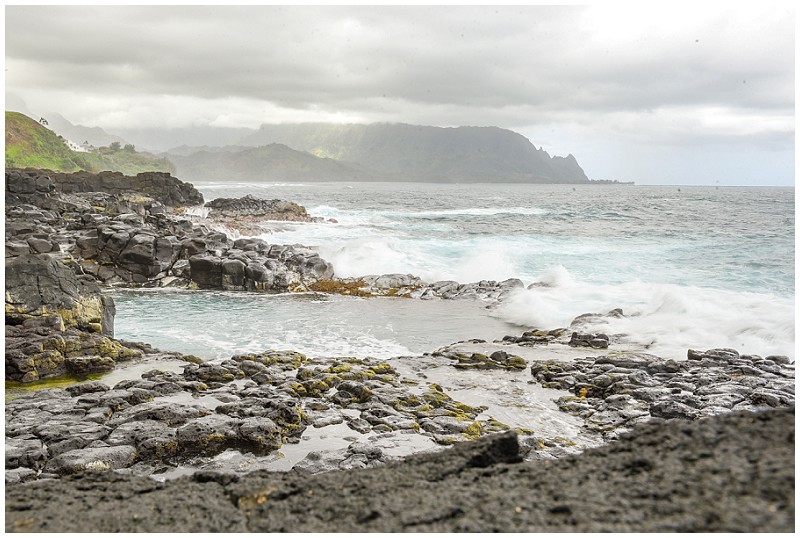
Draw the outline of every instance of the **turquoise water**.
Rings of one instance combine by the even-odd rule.
[[[447,301],[424,302],[401,298],[364,298],[317,294],[277,294],[233,292],[155,290],[115,292],[117,337],[150,343],[164,350],[175,350],[200,356],[206,359],[224,359],[234,354],[255,353],[269,349],[288,349],[300,351],[314,357],[339,356],[373,357],[387,359],[394,356],[422,354],[451,343],[472,338],[493,339],[518,332],[516,326],[499,319],[488,317],[482,304]]]
[[[409,272],[429,281],[448,279],[464,282],[521,278],[527,286],[535,282],[548,284],[523,290],[497,310],[475,309],[490,334],[501,337],[508,326],[550,328],[565,326],[578,314],[622,308],[628,316],[596,328],[625,335],[655,352],[683,358],[687,348],[733,347],[747,353],[794,355],[794,297],[795,217],[793,188],[749,188],[531,185],[453,185],[404,183],[242,184],[196,184],[207,200],[219,197],[254,196],[292,200],[306,206],[312,215],[335,219],[338,223],[269,223],[272,232],[261,236],[271,243],[297,243],[315,246],[339,276]],[[356,346],[354,336],[330,320],[353,317],[356,307],[347,301],[303,302],[290,308],[281,302],[264,308],[242,297],[239,323],[258,320],[269,307],[276,343],[297,346],[300,340],[290,335],[295,306],[316,322],[301,326],[311,340],[328,343],[318,350],[371,349],[377,355],[439,343],[436,338],[414,342],[390,337],[384,317],[392,310],[362,312],[359,330],[373,340],[369,346]],[[118,334],[140,331],[148,322],[128,318],[125,309],[176,311],[181,318],[203,312],[203,331],[221,343],[217,355],[239,347],[248,337],[235,335],[219,299],[210,299],[200,304],[167,302],[151,295],[123,299],[117,321]],[[404,332],[455,337],[467,331],[448,331],[444,313],[418,300],[403,310]],[[475,331],[475,320],[454,324]],[[168,329],[153,328],[150,342]]]

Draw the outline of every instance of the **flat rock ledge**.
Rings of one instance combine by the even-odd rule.
[[[255,472],[241,477],[215,472],[203,472],[163,483],[101,470],[60,479],[6,486],[5,523],[7,532],[534,532],[792,532],[794,528],[794,408],[754,412],[739,412],[691,422],[676,420],[645,423],[610,444],[555,461],[519,462],[516,435],[508,431],[441,452],[417,455],[377,468],[315,474]]]
[[[740,355],[736,350],[723,348],[703,351],[688,350],[687,360],[677,361],[639,352],[618,351],[597,357],[576,358],[570,361],[556,360],[533,361],[530,368],[534,379],[546,388],[566,390],[571,393],[555,400],[560,410],[582,418],[586,429],[600,434],[606,439],[613,439],[635,424],[653,419],[683,419],[690,420],[741,410],[757,411],[766,408],[795,407],[795,368],[785,356]]]
[[[206,203],[204,207],[208,209],[207,218],[209,222],[221,225],[230,230],[235,230],[246,236],[256,236],[271,233],[271,229],[267,223],[271,221],[296,222],[326,222],[323,218],[309,215],[305,207],[290,201],[275,199],[263,199],[249,195],[238,198],[218,198]]]

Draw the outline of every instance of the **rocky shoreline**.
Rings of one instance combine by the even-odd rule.
[[[424,503],[403,514],[380,503],[405,503],[413,491],[369,489],[399,472],[428,474],[447,457],[484,461],[487,493],[494,503],[511,503],[507,485],[491,484],[495,474],[538,474],[535,464],[575,457],[577,467],[596,460],[579,454],[591,446],[612,455],[623,446],[657,434],[656,424],[673,431],[672,443],[690,425],[702,434],[741,427],[766,430],[753,434],[774,440],[765,458],[793,453],[794,365],[788,357],[742,355],[731,349],[689,350],[686,361],[666,359],[622,347],[617,336],[585,332],[583,315],[568,328],[529,331],[493,342],[465,341],[419,357],[400,357],[387,361],[355,357],[308,357],[300,353],[267,351],[212,362],[113,338],[115,306],[102,287],[167,287],[262,292],[312,292],[425,299],[473,299],[495,304],[524,283],[515,279],[464,284],[448,281],[427,283],[412,275],[370,275],[342,280],[311,247],[274,244],[253,237],[230,238],[219,229],[259,230],[263,220],[315,221],[302,207],[290,202],[249,198],[213,201],[201,219],[190,216],[183,208],[204,203],[200,192],[167,174],[141,174],[133,179],[113,174],[55,174],[43,170],[6,170],[6,381],[22,384],[85,380],[21,393],[6,401],[6,530],[70,530],[70,522],[60,529],[44,499],[57,491],[88,507],[96,487],[174,496],[173,483],[191,490],[210,485],[201,502],[221,511],[216,516],[203,515],[185,530],[546,530],[678,530],[703,519],[676,509],[671,520],[599,519],[593,528],[580,507],[491,524],[490,514],[465,501],[461,508],[426,516]],[[341,447],[296,452],[290,468],[307,482],[330,480],[329,495],[338,481],[363,480],[364,490],[380,496],[379,508],[332,521],[317,515],[328,526],[306,527],[288,514],[264,513],[261,501],[248,508],[248,494],[230,494],[263,479],[289,484],[295,475],[254,475],[262,462],[273,462],[315,431],[344,428]],[[581,433],[570,437],[502,423],[484,406],[467,406],[418,371],[421,363],[462,372],[502,372],[556,394],[555,406]],[[695,530],[784,529],[794,521],[793,459],[790,467],[769,469],[784,482],[792,475],[791,497],[785,487],[771,512],[736,529],[737,515],[715,515]],[[183,530],[192,509],[187,504],[171,523],[157,518],[136,523],[114,514],[109,527],[99,518],[91,530]],[[209,476],[208,462],[247,455],[251,463]],[[134,365],[142,375],[109,384],[91,377]],[[463,481],[440,478],[441,498],[462,498]],[[734,461],[715,461],[713,472],[733,472]],[[682,498],[661,499],[648,509],[661,510],[669,501],[684,506]],[[716,491],[718,496],[752,497],[740,489]],[[195,476],[158,484],[149,477],[171,478],[184,472]],[[627,475],[611,474],[623,497]],[[632,474],[662,473],[653,462]],[[410,453],[434,450],[431,455],[397,459]],[[99,511],[107,517],[117,509],[110,504]],[[787,428],[791,427],[775,438],[775,423]],[[682,440],[684,450],[697,450],[690,441]],[[472,477],[474,463],[462,464]],[[225,496],[240,500],[225,506]],[[617,309],[604,316],[624,316]]]
[[[698,421],[655,421],[643,424],[611,444],[551,462],[519,462],[517,439],[512,431],[456,446],[445,452],[417,455],[376,468],[312,474],[255,472],[243,477],[206,471],[164,483],[110,472],[89,473],[60,479],[6,487],[6,532],[753,532],[794,532],[794,409],[756,413],[738,412]]]

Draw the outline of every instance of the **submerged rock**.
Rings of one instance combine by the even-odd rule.
[[[522,357],[515,355],[511,355],[504,351],[499,350],[488,355],[481,353],[474,353],[470,354],[452,351],[444,351],[434,352],[434,355],[443,356],[453,360],[458,361],[453,366],[458,369],[515,369],[519,370],[527,368],[527,363]]]

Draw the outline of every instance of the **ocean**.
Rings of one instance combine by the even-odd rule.
[[[662,357],[685,359],[687,349],[732,348],[746,354],[795,356],[795,227],[794,188],[583,185],[367,183],[221,183],[194,184],[206,198],[252,196],[290,200],[305,206],[311,215],[335,219],[336,223],[270,223],[271,232],[260,236],[271,243],[315,246],[340,277],[409,272],[429,282],[521,279],[526,286],[494,309],[473,301],[427,301],[396,298],[359,298],[313,294],[271,294],[154,290],[113,292],[117,305],[116,333],[118,338],[145,341],[161,349],[197,354],[207,359],[223,359],[237,353],[274,349],[292,349],[316,356],[370,356],[384,358],[429,352],[444,345],[472,338],[497,339],[533,328],[548,329],[568,326],[576,316],[621,308],[626,316],[600,321],[591,329],[622,336],[625,341]]]

